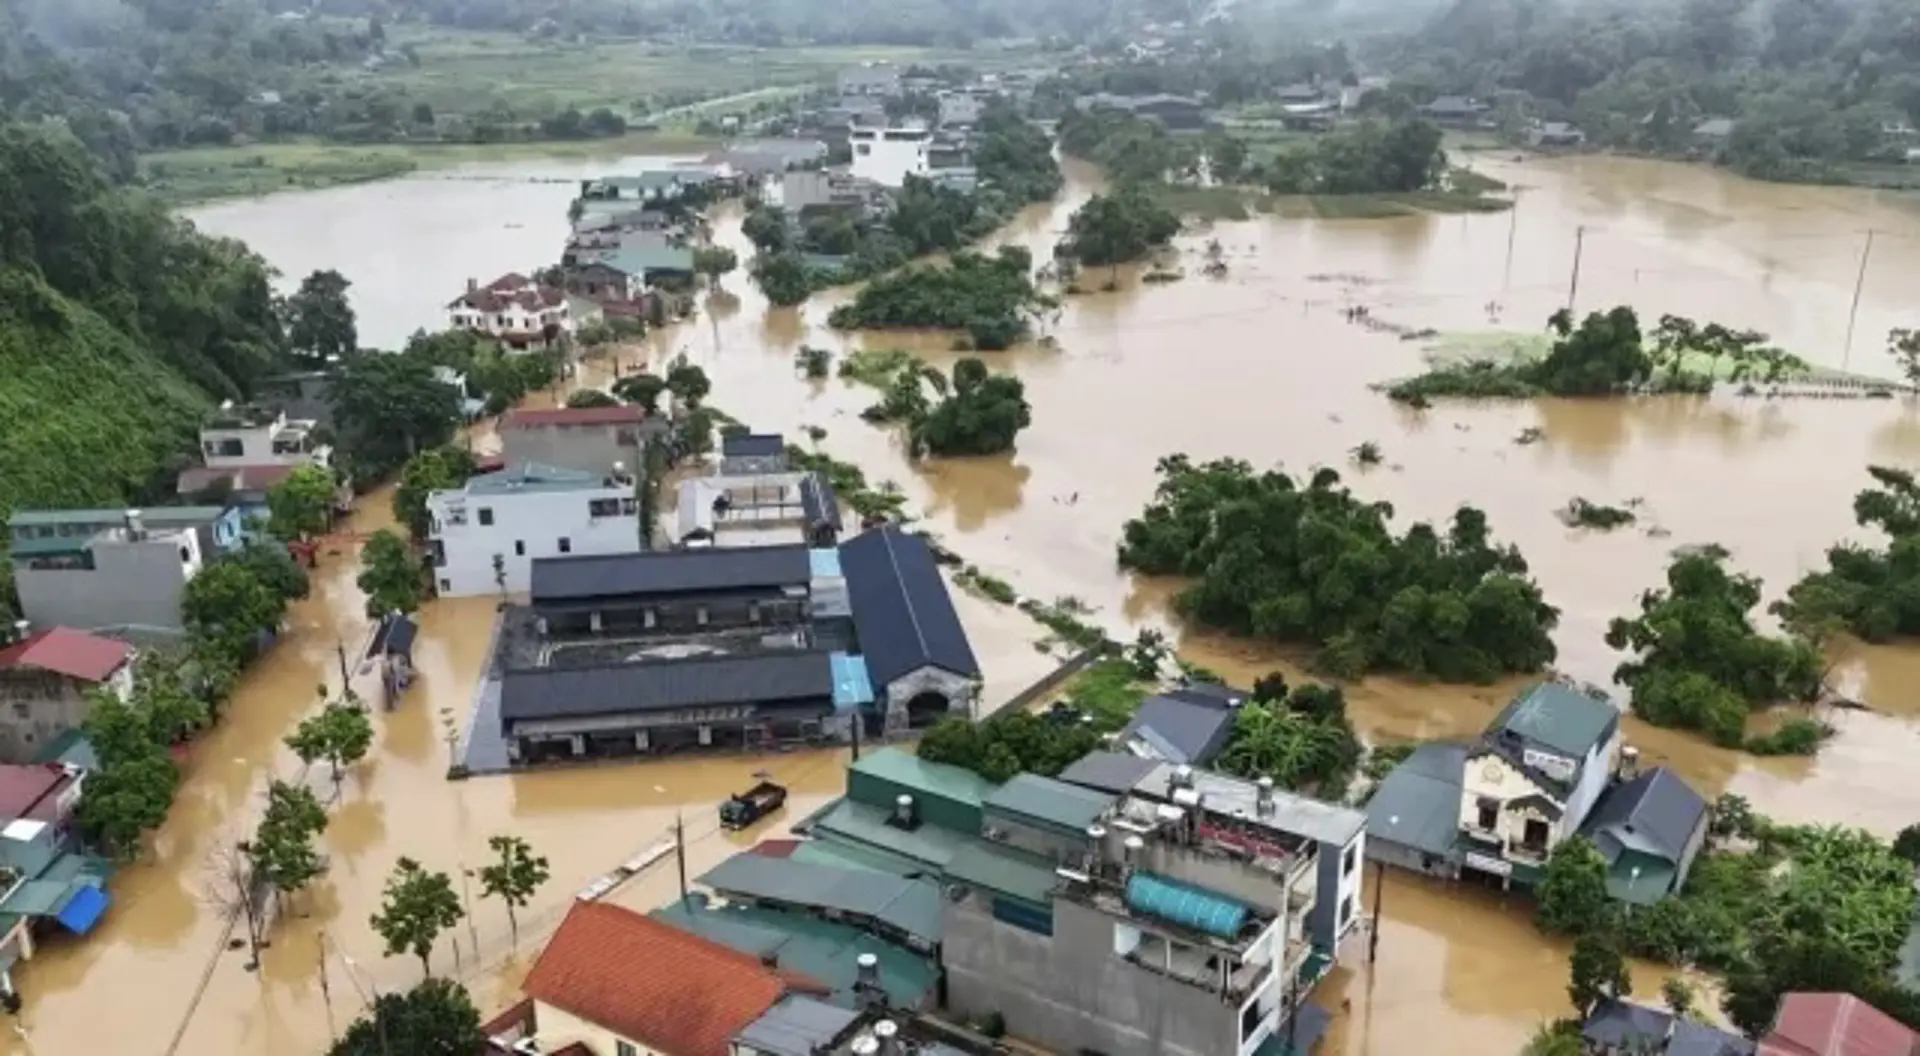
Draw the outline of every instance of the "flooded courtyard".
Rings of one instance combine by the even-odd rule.
[[[1024,379],[1035,419],[1010,458],[911,464],[890,436],[857,417],[876,394],[838,379],[806,382],[791,362],[801,343],[841,350],[908,343],[880,335],[848,339],[823,323],[840,294],[772,312],[739,272],[695,319],[624,353],[624,369],[686,353],[713,377],[713,403],[761,430],[827,429],[822,449],[900,485],[941,540],[1029,595],[1080,597],[1111,630],[1167,623],[1173,585],[1121,576],[1112,559],[1121,524],[1151,493],[1155,460],[1173,451],[1290,467],[1345,466],[1354,445],[1378,443],[1387,464],[1346,474],[1357,492],[1393,502],[1401,520],[1445,517],[1462,501],[1485,508],[1499,537],[1519,544],[1562,619],[1556,638],[1567,673],[1604,682],[1617,661],[1600,636],[1659,576],[1674,546],[1717,541],[1776,594],[1853,528],[1849,506],[1869,462],[1910,463],[1920,452],[1920,424],[1905,401],[1732,402],[1678,399],[1398,408],[1368,386],[1420,369],[1419,346],[1352,324],[1341,309],[1365,304],[1374,317],[1436,330],[1534,329],[1569,298],[1576,240],[1583,244],[1575,302],[1582,311],[1632,303],[1646,320],[1666,311],[1761,330],[1811,363],[1890,375],[1881,341],[1903,319],[1902,278],[1920,269],[1920,212],[1867,192],[1752,184],[1701,168],[1597,158],[1546,163],[1483,159],[1476,166],[1521,188],[1515,213],[1370,221],[1247,220],[1181,239],[1188,279],[1071,298],[1050,333],[1058,342],[987,357]],[[332,868],[274,933],[260,972],[246,972],[225,920],[203,897],[208,852],[247,830],[268,778],[298,767],[280,741],[366,635],[350,540],[327,556],[286,640],[248,674],[223,722],[195,746],[180,800],[147,858],[115,879],[113,908],[89,940],[51,943],[17,974],[27,1000],[22,1033],[0,1037],[0,1052],[298,1053],[319,1051],[373,992],[407,988],[420,974],[412,957],[386,958],[366,922],[401,854],[455,875],[482,862],[488,836],[512,831],[551,860],[553,879],[522,916],[518,954],[499,905],[482,901],[435,953],[434,969],[467,978],[483,1010],[499,1008],[576,891],[666,835],[683,815],[693,876],[749,839],[719,833],[713,805],[766,770],[794,792],[776,828],[839,793],[844,752],[671,762],[446,782],[449,743],[469,704],[494,610],[484,597],[430,604],[416,653],[421,679],[379,723],[375,752],[349,776],[324,842]],[[563,239],[571,185],[526,179],[587,174],[573,165],[485,169],[499,180],[419,178],[210,207],[193,214],[207,230],[244,239],[290,277],[331,266],[352,279],[363,344],[396,347],[415,328],[437,329],[463,283],[550,261]],[[1565,950],[1535,934],[1521,906],[1392,874],[1384,892],[1378,963],[1354,956],[1320,994],[1338,1016],[1329,1055],[1514,1052],[1536,1023],[1565,1014]],[[1874,710],[1832,715],[1840,733],[1815,760],[1755,760],[1629,721],[1628,736],[1648,760],[1676,766],[1708,796],[1731,789],[1782,819],[1846,821],[1887,834],[1920,817],[1920,785],[1907,764],[1920,744],[1920,652],[1853,647],[1841,659],[1842,680]],[[1353,720],[1369,738],[1439,737],[1477,732],[1513,687],[1441,687],[1372,679],[1350,691]],[[1041,631],[1013,610],[956,596],[997,700],[1051,666],[1033,646]],[[1573,496],[1614,503],[1637,498],[1660,535],[1569,531],[1553,514]],[[1247,643],[1183,633],[1182,655],[1242,682],[1289,659]],[[1001,235],[1046,255],[1093,179],[1078,169],[1062,202],[1027,211]],[[670,859],[610,896],[641,909],[673,896]],[[1877,230],[1849,353],[1848,312],[1867,228]],[[1229,275],[1200,278],[1197,255],[1210,237],[1223,244]],[[363,501],[354,532],[389,521],[384,493]],[[718,238],[745,251],[736,212],[720,213]],[[949,364],[944,339],[918,342],[930,362]],[[581,380],[602,383],[613,364],[598,361]],[[1641,970],[1635,990],[1653,992],[1659,976]]]

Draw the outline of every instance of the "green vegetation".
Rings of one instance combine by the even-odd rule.
[[[1235,633],[1316,647],[1315,665],[1335,677],[1354,678],[1371,671],[1401,671],[1455,681],[1488,682],[1504,674],[1538,671],[1556,656],[1550,635],[1559,613],[1544,601],[1517,549],[1493,544],[1483,512],[1462,506],[1444,537],[1422,522],[1396,537],[1389,526],[1387,505],[1363,502],[1342,486],[1337,471],[1322,469],[1304,486],[1279,470],[1258,473],[1244,460],[1219,460],[1197,465],[1181,454],[1161,459],[1157,494],[1140,516],[1127,522],[1118,555],[1121,566],[1149,575],[1181,575],[1194,580],[1177,598],[1177,607],[1187,618]]]
[[[236,670],[253,655],[263,638],[277,633],[291,601],[307,596],[309,579],[281,546],[260,541],[213,560],[186,584],[182,598],[182,613],[193,652]]]
[[[1559,513],[1560,520],[1569,526],[1605,531],[1635,523],[1637,516],[1630,509],[1594,503],[1582,497],[1574,497]]]
[[[1081,266],[1115,265],[1140,259],[1168,243],[1180,228],[1179,218],[1137,187],[1125,186],[1109,195],[1095,195],[1071,216],[1066,237],[1060,244],[1057,254],[1073,258]]]
[[[450,879],[445,873],[426,870],[416,860],[402,856],[398,861],[384,888],[381,909],[370,917],[371,928],[384,940],[387,955],[410,953],[420,958],[426,975],[431,977],[431,951],[440,934],[457,923],[465,915]]]
[[[460,1056],[483,1051],[488,1042],[479,1013],[466,990],[455,981],[428,978],[402,993],[377,992],[370,1015],[358,1017],[328,1050],[328,1056],[388,1056],[400,1052],[432,1056]]]
[[[1351,459],[1356,466],[1369,467],[1381,464],[1384,459],[1381,449],[1377,443],[1369,441],[1356,446],[1350,453]]]
[[[1059,722],[1026,711],[1002,711],[977,724],[958,717],[945,719],[924,734],[916,751],[921,759],[966,768],[993,782],[1004,782],[1023,772],[1053,777],[1082,756],[1100,747],[1100,735],[1089,723]]]
[[[333,519],[336,485],[331,470],[319,465],[302,465],[268,489],[266,498],[269,511],[268,530],[277,539],[289,542],[324,533]]]
[[[1325,799],[1339,798],[1358,766],[1364,752],[1347,714],[1344,693],[1339,687],[1311,684],[1290,687],[1277,671],[1256,681],[1251,698],[1235,715],[1233,729],[1216,766],[1225,772],[1252,779],[1270,777],[1281,788],[1310,791]]]
[[[483,896],[499,899],[506,906],[513,942],[517,945],[517,910],[525,908],[533,895],[551,877],[547,858],[533,854],[529,845],[521,838],[509,835],[496,835],[489,838],[488,844],[495,856],[492,862],[482,867],[479,872]]]
[[[1105,658],[1094,663],[1072,678],[1064,691],[1063,698],[1071,708],[1090,719],[1094,729],[1101,734],[1118,732],[1131,721],[1150,690],[1150,676],[1144,676],[1132,663],[1118,658]]]
[[[1555,934],[1576,936],[1603,931],[1613,923],[1616,907],[1606,888],[1607,862],[1595,845],[1584,836],[1572,836],[1554,847],[1539,885],[1535,890],[1535,919],[1541,929]],[[1576,1000],[1576,1009],[1585,1007]]]
[[[243,848],[251,866],[250,875],[269,886],[278,901],[303,890],[322,874],[325,864],[312,842],[326,827],[326,812],[316,795],[307,787],[272,778],[268,788],[267,805],[253,837]]]
[[[392,500],[395,519],[406,526],[413,540],[425,540],[431,520],[426,505],[428,496],[435,491],[459,488],[477,471],[474,456],[464,448],[446,446],[427,449],[409,459],[402,469]]]
[[[342,363],[333,378],[329,394],[343,453],[342,461],[351,478],[361,482],[380,481],[400,470],[411,457],[422,450],[447,446],[463,418],[458,393],[433,375],[433,364],[425,356],[369,351],[355,354]],[[481,360],[474,360],[470,381],[481,373]],[[543,357],[527,356],[513,359],[535,360]]]
[[[1022,246],[1001,247],[993,258],[968,251],[955,252],[948,265],[912,265],[877,279],[865,286],[853,301],[833,309],[828,322],[837,329],[949,329],[966,331],[974,349],[1001,350],[1029,335],[1028,315],[1052,303],[1036,289],[1031,278],[1031,254]]]
[[[878,488],[870,486],[860,468],[850,463],[841,462],[824,453],[808,451],[790,443],[788,447],[789,462],[797,470],[822,473],[841,501],[854,510],[864,524],[899,519],[905,504],[905,497],[891,481],[883,482]]]
[[[1362,121],[1316,137],[1301,146],[1279,152],[1270,159],[1258,176],[1271,193],[1335,195],[1406,193],[1441,189],[1448,168],[1439,129],[1426,121],[1403,119],[1391,121]]]
[[[1869,642],[1881,642],[1920,634],[1920,522],[1920,483],[1910,471],[1883,466],[1868,466],[1868,473],[1877,486],[1864,489],[1856,495],[1853,507],[1856,522],[1863,528],[1876,528],[1890,540],[1883,549],[1844,541],[1827,551],[1827,569],[1811,573],[1795,584],[1773,610],[1788,626],[1819,642],[1839,628]]]
[[[955,582],[961,587],[989,600],[1002,604],[1014,604],[1018,599],[1017,591],[1008,583],[980,570],[974,565],[965,565],[954,574]]]
[[[1748,616],[1762,596],[1758,578],[1733,574],[1725,568],[1726,551],[1715,546],[1678,555],[1666,573],[1667,588],[1644,593],[1637,618],[1614,618],[1605,637],[1609,646],[1635,654],[1615,670],[1614,680],[1630,688],[1633,713],[1652,724],[1699,731],[1726,748],[1745,745],[1749,712],[1785,703],[1814,701],[1821,690],[1822,665],[1818,651],[1804,637],[1768,637],[1755,630]],[[1802,744],[1810,752],[1821,738],[1806,745],[1804,731],[1789,735],[1786,744]]]
[[[365,595],[365,612],[370,619],[377,619],[391,613],[410,613],[418,611],[426,595],[424,567],[403,538],[392,531],[383,529],[374,533],[366,540],[361,553],[361,569],[356,582]]]
[[[1090,611],[1079,599],[1068,596],[1049,602],[1042,602],[1032,598],[1023,599],[1018,606],[1024,613],[1045,627],[1060,641],[1077,650],[1096,648],[1106,645],[1108,640],[1104,630],[1082,618]]]
[[[1012,449],[1018,432],[1030,424],[1031,416],[1021,380],[1008,374],[993,375],[978,357],[963,357],[956,362],[950,378],[914,361],[905,369],[896,369],[886,387],[882,402],[864,410],[861,416],[869,421],[901,423],[907,427],[909,451],[914,455],[963,456],[998,454]],[[938,399],[929,401],[928,387]]]
[[[321,710],[307,717],[283,742],[308,766],[320,760],[328,761],[336,785],[341,781],[344,771],[364,758],[370,749],[374,732],[367,712],[351,700],[325,702]]]

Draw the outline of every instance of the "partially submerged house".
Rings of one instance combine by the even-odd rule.
[[[781,434],[774,433],[766,434],[740,433],[721,438],[721,473],[729,475],[742,474],[758,475],[786,472],[790,465],[785,441]]]
[[[1554,847],[1577,832],[1611,779],[1621,754],[1620,716],[1613,704],[1558,683],[1544,682],[1520,693],[1503,709],[1464,760],[1458,844],[1462,869],[1496,880],[1503,886],[1516,881],[1528,887],[1537,882]]]
[[[1144,758],[1203,767],[1211,763],[1225,747],[1230,738],[1237,715],[1250,696],[1244,691],[1213,683],[1197,683],[1146,698],[1118,739],[1129,751]]]
[[[67,730],[80,728],[90,713],[89,694],[102,689],[124,699],[131,693],[136,652],[124,642],[59,626],[31,633],[0,649],[0,721],[0,763],[28,763]]]
[[[480,334],[495,340],[510,352],[542,351],[566,346],[578,329],[565,289],[540,283],[519,273],[508,273],[483,286],[475,279],[468,279],[466,292],[447,303],[448,327]]]
[[[1632,1002],[1604,999],[1588,1012],[1581,1025],[1581,1036],[1586,1052],[1592,1056],[1755,1056],[1755,1042],[1705,1023],[1675,1016],[1671,1012]],[[1795,1049],[1793,1056],[1807,1056]]]
[[[1421,745],[1383,778],[1366,805],[1368,835],[1367,852],[1370,859],[1417,872],[1448,878],[1458,877],[1459,865],[1458,841],[1465,766],[1470,747],[1458,744],[1434,743]]]
[[[1528,145],[1536,149],[1575,148],[1584,145],[1586,138],[1584,132],[1570,123],[1561,121],[1536,122],[1527,132]]]
[[[14,510],[8,520],[11,539],[7,548],[9,557],[17,561],[45,555],[76,553],[84,549],[86,541],[106,531],[124,527],[130,513],[152,530],[164,532],[191,529],[197,533],[202,554],[214,555],[238,548],[246,541],[246,526],[239,506],[206,505],[202,506],[165,506],[140,509],[127,508]]]
[[[531,463],[594,475],[619,474],[637,479],[646,438],[665,434],[667,422],[636,405],[580,408],[514,409],[502,417],[497,430],[507,464]]]
[[[1419,107],[1416,112],[1427,119],[1443,126],[1461,126],[1477,124],[1491,112],[1491,106],[1467,96],[1448,95],[1439,97]]]
[[[87,935],[104,915],[111,901],[106,886],[113,864],[80,851],[74,819],[89,771],[66,762],[0,766],[0,977],[8,978],[16,962],[33,958],[37,946],[50,932]]]
[[[744,547],[801,543],[818,548],[835,546],[843,525],[837,496],[822,475],[810,472],[773,472],[747,475],[713,475],[681,481],[677,506],[677,542],[683,546]]]
[[[428,549],[436,588],[442,597],[517,593],[529,590],[534,560],[551,556],[631,553],[641,548],[641,527],[635,479],[618,469],[598,474],[522,462],[498,473],[476,476],[457,489],[432,492],[425,501],[429,516]]]
[[[24,618],[36,627],[64,627],[84,631],[110,630],[160,638],[177,637],[185,628],[182,606],[186,584],[203,569],[210,558],[201,550],[200,533],[192,527],[161,530],[148,527],[140,510],[128,510],[120,526],[103,529],[86,538],[69,537],[59,550],[43,549],[12,558],[15,587]]]
[[[930,548],[924,540],[891,523],[865,531],[839,545],[839,564],[844,576],[856,636],[887,735],[928,727],[951,715],[974,719],[982,673]]]
[[[258,405],[236,405],[230,401],[212,413],[199,431],[202,465],[182,470],[177,480],[177,491],[182,497],[240,507],[243,518],[267,517],[266,491],[300,467],[311,465],[331,469],[331,447],[324,442],[316,420],[289,418],[281,408]],[[351,502],[351,492],[343,483],[335,501],[343,508]]]
[[[1607,789],[1579,830],[1594,843],[1608,863],[1608,891],[1612,898],[1635,905],[1650,905],[1681,890],[1706,837],[1710,812],[1706,800],[1673,771],[1660,766],[1639,774],[1630,773],[1634,749],[1623,750],[1628,760],[1622,767],[1622,780]]]

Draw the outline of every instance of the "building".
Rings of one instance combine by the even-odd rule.
[[[841,70],[838,79],[838,89],[842,96],[892,97],[900,95],[902,72],[898,66],[885,62],[872,62]]]
[[[705,159],[709,164],[724,165],[741,176],[759,178],[825,162],[829,151],[828,145],[817,139],[779,139],[747,140],[728,144],[723,150],[712,153]]]
[[[642,406],[626,405],[585,408],[513,409],[501,419],[498,429],[504,459],[510,464],[536,464],[584,474],[605,475],[617,472],[634,476],[643,464],[643,446],[649,436],[664,435],[667,422],[650,417]]]
[[[24,618],[36,627],[64,627],[88,631],[109,629],[167,636],[181,632],[185,626],[181,607],[185,586],[205,565],[198,532],[192,528],[157,531],[146,527],[140,511],[128,511],[121,526],[105,529],[84,540],[69,538],[70,546],[60,550],[13,557],[13,578]]]
[[[1412,871],[1452,879],[1459,875],[1458,843],[1462,792],[1468,745],[1443,743],[1421,744],[1382,780],[1367,803],[1368,831],[1367,851],[1369,859]]]
[[[739,433],[723,437],[721,441],[721,473],[729,475],[754,475],[784,473],[790,468],[786,444],[781,434],[763,434]]]
[[[185,497],[218,494],[223,503],[241,506],[242,517],[266,517],[266,492],[295,469],[307,465],[330,467],[331,447],[317,439],[317,420],[290,418],[281,410],[252,405],[235,405],[229,402],[217,410],[199,432],[203,464],[183,470],[177,480],[177,493]],[[351,492],[342,487],[340,502],[350,502]]]
[[[122,508],[46,510],[15,510],[9,518],[10,541],[7,552],[14,561],[50,554],[70,554],[83,549],[85,542],[102,532],[124,526],[130,513],[139,518],[148,529],[165,532],[191,529],[197,534],[202,554],[214,555],[240,547],[246,540],[242,511],[236,506],[204,506],[171,506],[134,510]]]
[[[524,462],[499,473],[474,477],[459,489],[433,492],[427,497],[429,555],[439,594],[447,598],[529,590],[534,559],[555,556],[629,553],[641,548],[641,527],[634,478],[619,473],[598,475]]]
[[[731,1042],[788,996],[825,993],[820,983],[763,965],[759,960],[644,915],[610,904],[578,900],[537,959],[522,988],[532,1003],[510,1039],[497,1037],[495,1043],[505,1049],[513,1040],[533,1043],[513,1052],[563,1053],[570,1046],[583,1046],[585,1052],[607,1056],[737,1056]]]
[[[567,292],[602,303],[638,300],[652,287],[690,281],[693,275],[693,250],[658,232],[642,231],[603,237],[584,237],[569,248],[565,279]]]
[[[1488,105],[1467,96],[1441,96],[1418,108],[1418,112],[1427,119],[1441,125],[1461,126],[1478,123],[1491,109]]]
[[[1207,111],[1204,103],[1195,98],[1166,94],[1124,95],[1108,93],[1098,93],[1078,98],[1074,104],[1080,111],[1114,110],[1126,113],[1138,118],[1156,121],[1169,131],[1192,131],[1204,128],[1207,123]]]
[[[1732,134],[1738,124],[1734,119],[1718,117],[1704,119],[1694,126],[1691,134],[1697,147],[1716,147],[1724,143]]]
[[[715,475],[682,481],[677,502],[678,542],[685,546],[741,547],[802,543],[818,548],[835,546],[843,525],[837,496],[822,476],[809,472],[777,472],[751,475]]]
[[[819,559],[802,544],[751,548],[674,550],[547,558],[533,562],[530,589],[532,605],[550,635],[695,635],[745,629],[759,635],[774,629],[803,627],[815,616],[811,598],[817,580],[839,577],[838,564]]]
[[[536,351],[564,346],[577,329],[564,289],[540,284],[519,273],[509,273],[484,286],[469,278],[466,292],[447,304],[449,328],[472,331],[495,339],[510,351]]]
[[[979,123],[985,112],[987,99],[976,93],[963,91],[948,91],[940,94],[937,99],[939,126],[945,128],[971,128]]]
[[[1548,681],[1524,691],[1506,706],[1464,760],[1458,845],[1463,869],[1496,879],[1504,886],[1516,881],[1529,886],[1537,881],[1554,846],[1577,832],[1612,777],[1620,756],[1621,740],[1618,710],[1608,701],[1588,696],[1568,686]]]
[[[1275,94],[1275,100],[1284,105],[1308,105],[1321,103],[1326,101],[1331,97],[1316,85],[1304,82],[1297,82],[1278,89]]]
[[[1217,757],[1230,738],[1238,711],[1249,697],[1245,692],[1217,684],[1197,683],[1145,699],[1129,724],[1121,733],[1118,740],[1134,755],[1160,761],[1205,767]]]
[[[1627,773],[1630,763],[1623,763],[1622,780],[1607,789],[1581,826],[1581,833],[1594,843],[1608,863],[1608,890],[1612,898],[1635,905],[1648,906],[1682,889],[1706,837],[1709,821],[1708,803],[1677,774],[1662,766],[1637,775]],[[1630,761],[1636,752],[1628,747],[1622,753]]]
[[[882,127],[854,127],[848,132],[852,153],[850,172],[854,178],[868,180],[888,188],[901,188],[908,176],[925,176],[932,170],[928,154],[934,133],[924,127],[886,126]]]
[[[105,885],[113,864],[79,851],[73,816],[83,796],[89,770],[59,761],[28,765],[0,765],[0,976],[7,979],[6,991],[15,993],[10,974],[16,962],[33,957],[39,936],[55,925],[72,934],[87,934],[105,913],[110,901]]]
[[[1851,994],[1794,992],[1783,995],[1771,1029],[1758,1041],[1757,1056],[1863,1056],[1867,1054],[1909,1054],[1920,1050],[1920,1036],[1887,1014]]]
[[[126,643],[62,627],[40,630],[0,649],[0,702],[8,706],[0,710],[0,763],[23,763],[31,760],[63,732],[80,727],[90,713],[88,694],[103,689],[125,699],[132,691],[135,650]]]
[[[733,1056],[873,1056],[878,1053],[918,1056],[985,1056],[1007,1052],[1004,1047],[952,1024],[870,1008],[849,1009],[808,996],[790,996],[733,1039]]]
[[[950,715],[974,718],[982,672],[927,542],[891,523],[864,532],[841,544],[838,551],[859,648],[888,736],[932,725]]]
[[[1596,1005],[1582,1022],[1581,1033],[1586,1052],[1594,1056],[1754,1056],[1755,1042],[1704,1023],[1677,1017],[1666,1011],[1631,1002],[1606,999]],[[1796,1056],[1803,1056],[1800,1050],[1793,1050]]]
[[[688,191],[705,181],[697,174],[679,170],[647,170],[636,174],[608,176],[581,182],[580,200],[636,203],[658,205],[679,201],[687,196]]]
[[[331,393],[332,373],[328,370],[309,370],[274,375],[262,379],[255,385],[259,397],[277,404],[292,420],[310,420],[322,425],[331,425],[333,411]]]
[[[1566,148],[1575,148],[1585,144],[1585,135],[1579,128],[1567,122],[1552,121],[1534,124],[1528,131],[1528,144],[1535,149]]]

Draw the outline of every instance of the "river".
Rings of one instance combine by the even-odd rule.
[[[1052,332],[1059,343],[990,357],[1024,378],[1035,417],[1012,457],[916,466],[856,414],[874,395],[839,380],[805,382],[791,365],[799,343],[849,348],[823,321],[843,295],[819,296],[799,310],[769,311],[742,273],[692,323],[651,336],[625,365],[686,353],[712,375],[715,404],[762,429],[826,428],[825,449],[903,487],[938,535],[976,564],[1039,597],[1078,596],[1114,629],[1166,623],[1170,586],[1120,575],[1112,563],[1119,526],[1151,493],[1154,460],[1173,451],[1306,467],[1345,464],[1350,447],[1373,440],[1388,464],[1349,475],[1358,492],[1391,500],[1403,519],[1444,517],[1461,501],[1486,508],[1498,536],[1519,543],[1563,619],[1556,637],[1568,673],[1604,681],[1617,661],[1600,638],[1682,543],[1719,542],[1777,592],[1852,528],[1849,507],[1869,461],[1909,462],[1920,449],[1920,428],[1903,402],[1813,401],[1763,406],[1662,399],[1403,410],[1367,388],[1419,368],[1416,346],[1347,322],[1349,303],[1411,327],[1488,328],[1491,303],[1507,328],[1532,329],[1566,301],[1578,239],[1580,309],[1621,303],[1760,329],[1812,362],[1890,374],[1881,338],[1903,319],[1903,278],[1920,270],[1920,216],[1898,199],[1866,192],[1753,184],[1704,168],[1601,158],[1542,162],[1483,157],[1475,165],[1523,189],[1515,213],[1370,221],[1246,221],[1182,239],[1192,278],[1072,298]],[[297,767],[279,740],[337,674],[335,643],[364,635],[350,541],[331,548],[287,640],[246,676],[227,718],[194,748],[183,792],[149,859],[122,872],[103,926],[85,941],[52,941],[17,976],[27,998],[22,1034],[0,1037],[0,1053],[185,1052],[260,1055],[318,1051],[372,991],[404,988],[419,976],[411,957],[385,958],[365,922],[398,855],[453,873],[483,860],[487,836],[512,830],[552,861],[553,880],[521,917],[520,955],[511,950],[504,911],[484,902],[453,937],[482,1009],[499,1008],[575,891],[661,837],[684,811],[694,874],[741,843],[716,831],[711,806],[764,767],[793,789],[789,819],[836,794],[843,754],[818,752],[445,782],[448,724],[465,715],[493,606],[483,598],[432,604],[424,615],[419,682],[380,724],[375,753],[350,776],[325,840],[333,869],[276,931],[261,972],[249,973],[203,894],[207,851],[245,831],[268,777]],[[291,278],[328,266],[350,278],[364,345],[395,346],[417,327],[436,328],[465,282],[550,262],[563,239],[570,185],[529,180],[591,174],[578,164],[521,163],[200,208],[190,215],[208,231],[244,239]],[[1536,935],[1516,904],[1390,876],[1377,965],[1345,965],[1321,996],[1340,1016],[1328,1055],[1513,1052],[1537,1023],[1565,1014],[1565,949]],[[1629,721],[1628,734],[1648,761],[1677,766],[1708,795],[1737,790],[1776,817],[1853,822],[1887,834],[1920,816],[1920,779],[1913,778],[1920,658],[1897,649],[1850,649],[1841,676],[1875,711],[1832,715],[1840,733],[1816,760],[1755,761]],[[1461,689],[1372,679],[1350,691],[1354,721],[1370,737],[1436,737],[1477,731],[1512,687]],[[1009,611],[966,597],[959,603],[996,693],[1044,671],[1031,625]],[[1663,534],[1570,532],[1552,514],[1575,494],[1610,503],[1636,497]],[[1046,251],[1096,180],[1076,167],[1062,202],[1027,210],[1000,237]],[[1248,644],[1182,633],[1181,654],[1241,681],[1286,660]],[[672,893],[672,867],[655,867],[611,897],[644,908]],[[1851,353],[1845,348],[1848,309],[1867,229],[1876,230]],[[1196,256],[1209,236],[1224,244],[1229,276],[1199,278]],[[355,530],[390,521],[383,495],[363,502]],[[718,236],[744,250],[735,213],[722,213]],[[1661,974],[1642,966],[1636,990],[1655,993]],[[950,362],[939,342],[922,342],[929,361]],[[434,967],[457,970],[446,938]]]

